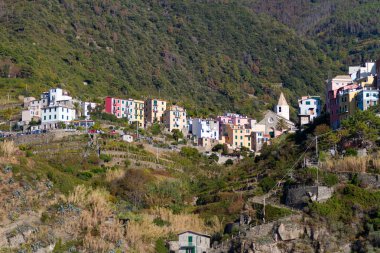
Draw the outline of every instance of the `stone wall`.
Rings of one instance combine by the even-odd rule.
[[[286,190],[285,203],[286,205],[297,208],[302,208],[307,205],[307,203],[313,202],[315,201],[319,202],[323,202],[330,198],[331,198],[332,195],[334,190],[332,188],[324,186],[300,186],[298,187],[290,188]]]

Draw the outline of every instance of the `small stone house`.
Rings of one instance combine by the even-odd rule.
[[[210,236],[203,234],[191,231],[186,231],[179,234],[178,235],[178,241],[172,241],[168,243],[169,247],[169,252],[172,253],[209,253],[211,248],[210,247]]]

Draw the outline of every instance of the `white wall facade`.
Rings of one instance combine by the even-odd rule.
[[[65,107],[61,106],[53,106],[42,109],[42,112],[41,123],[43,123],[60,122],[58,121],[66,122],[74,120],[76,116],[75,109]]]
[[[208,253],[210,249],[210,237],[205,235],[203,235],[189,231],[181,234],[179,234],[179,240],[178,238],[179,248],[179,253],[186,253],[190,252],[203,253]],[[191,248],[194,248],[194,251],[190,251]]]
[[[198,138],[209,138],[218,140],[219,138],[219,122],[215,120],[211,119],[202,119],[196,118],[192,120],[192,134]]]
[[[288,120],[289,120],[290,116],[288,115],[290,115],[289,110],[289,106],[287,105],[276,105],[275,110],[276,114]]]
[[[321,106],[321,101],[319,97],[304,97],[306,98],[302,98],[298,101],[299,109],[299,115],[302,116],[306,115],[309,116],[310,122],[313,122],[316,117],[320,116],[321,112],[322,104]],[[302,121],[301,124],[302,126]]]

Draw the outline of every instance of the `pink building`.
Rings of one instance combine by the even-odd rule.
[[[353,83],[352,78],[348,75],[338,75],[332,79],[327,81],[326,88],[326,109],[327,111],[330,115],[330,126],[334,129],[338,129],[340,124],[339,119],[339,104],[337,98],[338,90],[349,88],[355,88],[350,85],[348,85]]]
[[[221,137],[226,135],[227,133],[226,129],[226,125],[243,126],[252,124],[251,123],[252,119],[248,118],[247,116],[243,116],[239,114],[231,113],[225,113],[225,114],[221,116],[217,116],[217,120],[219,123],[219,136]]]

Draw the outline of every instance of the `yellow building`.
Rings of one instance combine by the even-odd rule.
[[[363,87],[367,87],[374,86],[375,82],[375,77],[373,75],[369,75],[371,76],[368,76],[359,80],[358,83],[360,85]]]
[[[251,129],[247,128],[243,126],[228,124],[227,126],[226,124],[226,133],[227,131],[226,143],[230,145],[233,149],[237,148],[246,147],[246,148],[251,149]]]
[[[172,130],[177,129],[183,132],[186,130],[186,123],[187,125],[186,118],[186,111],[184,108],[174,105],[168,108],[164,113],[163,119],[165,127],[171,132]]]
[[[167,102],[163,100],[155,99],[149,99],[144,102],[145,119],[145,123],[147,124],[151,124],[155,122],[163,122],[163,115],[166,109],[166,106]]]
[[[144,127],[144,101],[140,100],[134,100],[135,109],[135,113],[134,115],[135,119],[133,119],[139,123],[139,127]]]
[[[355,113],[357,109],[357,105],[356,98],[357,95],[360,90],[355,88],[356,89],[349,89],[341,91],[340,90],[338,94],[339,98],[339,120],[341,121],[346,119]]]

